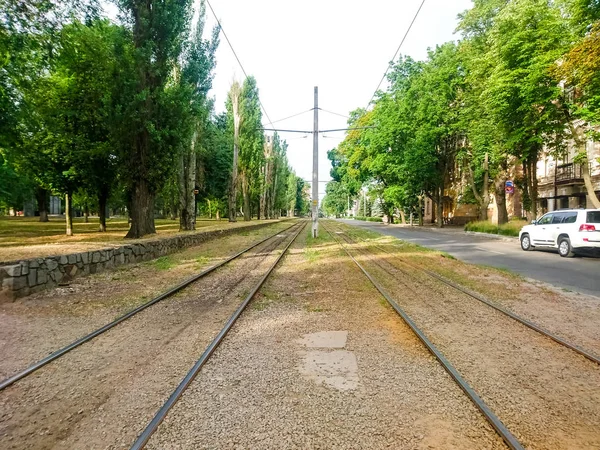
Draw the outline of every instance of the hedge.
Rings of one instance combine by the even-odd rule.
[[[354,219],[355,220],[367,221],[372,222],[383,222],[383,219],[380,217],[371,217],[355,216]]]

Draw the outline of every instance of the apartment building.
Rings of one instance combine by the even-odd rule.
[[[593,208],[592,202],[584,184],[582,172],[582,165],[573,162],[576,152],[575,147],[570,144],[563,159],[555,158],[547,152],[542,153],[537,165],[538,183],[538,207],[540,212],[544,212],[567,208]],[[593,186],[597,196],[600,197],[600,142],[587,141],[587,151],[589,162],[589,167]]]

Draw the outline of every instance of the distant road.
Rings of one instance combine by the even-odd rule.
[[[384,224],[351,220],[340,220],[347,224],[364,228],[383,234],[388,235],[426,247],[446,252],[462,261],[508,269],[525,277],[545,282],[566,289],[600,297],[600,258],[583,257],[569,258],[561,258],[557,252],[548,250],[523,252],[516,237],[513,241],[500,240],[490,237],[466,234],[461,229],[453,228],[434,230],[427,228],[389,226]]]

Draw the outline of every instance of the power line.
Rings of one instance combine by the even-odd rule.
[[[426,0],[423,0],[420,5],[415,15],[399,45],[392,59],[392,63],[396,58],[405,40],[409,33],[421,10]],[[373,100],[382,83],[387,75],[390,68],[390,63],[388,65],[385,72],[367,105],[364,111],[366,111]]]
[[[350,119],[350,117],[345,115],[341,114],[331,111],[321,108],[317,108],[320,110],[327,113],[338,116],[348,119]]]
[[[308,134],[313,134],[313,131],[301,130],[284,129],[272,128],[262,128],[263,131],[283,132],[299,133]]]
[[[223,34],[238,63],[240,66],[246,78],[249,78],[240,60],[231,43],[214,10],[209,0],[206,1],[218,25],[220,30]],[[259,103],[269,122],[273,126],[270,118],[260,98],[258,98]]]
[[[312,111],[312,109],[308,109],[310,110],[303,111],[299,113],[271,122],[269,122],[272,127],[274,123],[276,123],[281,122],[295,117],[299,116],[308,112]]]

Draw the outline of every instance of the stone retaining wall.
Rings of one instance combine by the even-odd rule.
[[[240,227],[186,234],[140,241],[134,243],[102,249],[72,254],[49,257],[43,257],[4,263],[0,263],[0,302],[26,296],[39,291],[56,287],[58,284],[65,283],[78,276],[92,274],[121,265],[150,260],[211,239],[241,231],[248,231],[276,223],[270,222]]]

